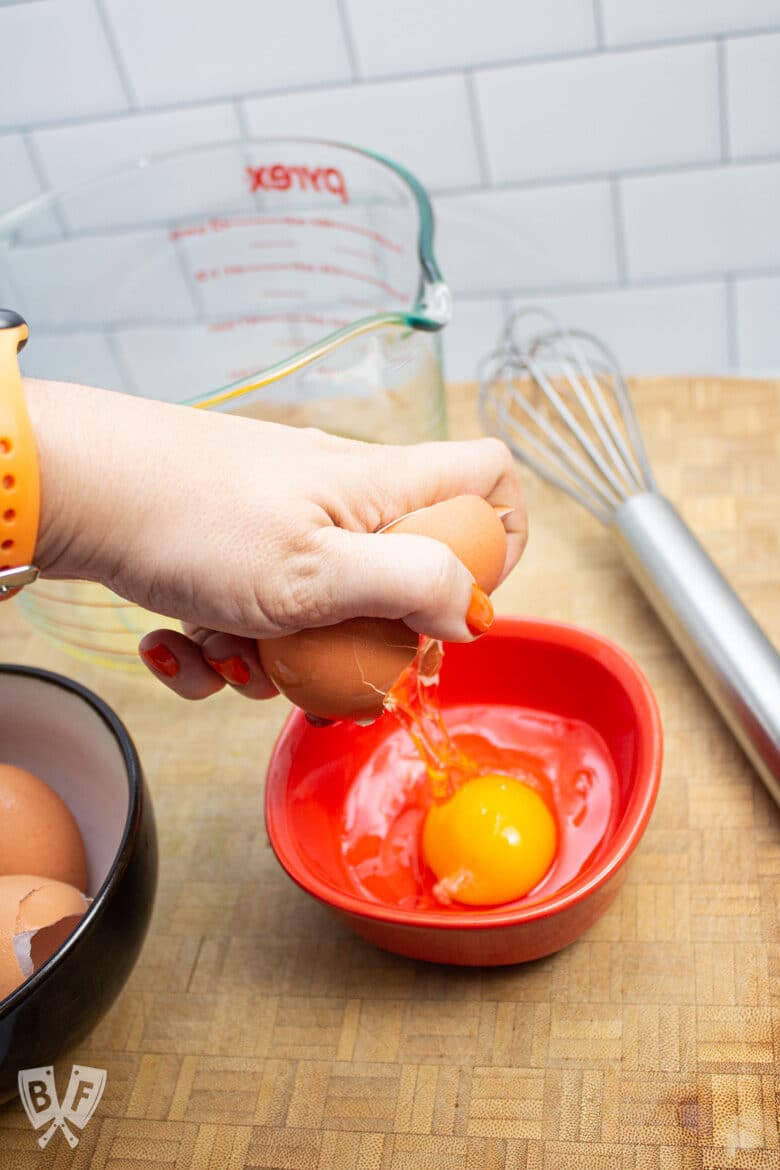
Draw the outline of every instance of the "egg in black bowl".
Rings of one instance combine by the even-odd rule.
[[[22,666],[0,665],[0,762],[22,768],[41,778],[63,799],[76,819],[87,853],[89,906],[80,922],[43,964],[0,1002],[0,1104],[16,1095],[19,1071],[51,1064],[92,1031],[116,998],[137,960],[148,928],[157,884],[157,841],[152,806],[135,746],[120,719],[98,696],[76,682],[47,671]]]

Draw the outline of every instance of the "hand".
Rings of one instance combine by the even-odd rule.
[[[495,439],[400,446],[382,446],[343,439],[312,429],[299,429],[71,385],[28,381],[26,390],[40,455],[42,508],[37,560],[43,576],[99,581],[130,601],[184,623],[184,632],[157,630],[142,639],[141,654],[154,673],[184,698],[205,698],[229,681],[246,696],[260,698],[275,692],[260,668],[255,639],[333,623],[355,616],[401,618],[415,631],[451,641],[472,640],[465,620],[472,592],[471,575],[447,547],[423,536],[397,535],[390,541],[374,539],[376,529],[410,511],[461,493],[474,493],[513,511],[504,521],[510,535],[504,577],[520,559],[526,540],[526,517],[517,470],[506,446]]]

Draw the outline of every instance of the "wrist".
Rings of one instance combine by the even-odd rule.
[[[105,393],[74,385],[24,378],[25,397],[37,447],[40,478],[40,514],[35,562],[44,577],[97,579],[93,552],[103,544],[112,524],[105,485],[100,489],[99,466],[106,454],[100,450],[94,430],[96,419],[92,396]]]

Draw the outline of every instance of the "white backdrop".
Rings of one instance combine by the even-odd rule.
[[[0,0],[0,209],[145,153],[241,136],[295,133],[339,138],[383,152],[414,170],[435,198],[438,261],[455,294],[455,317],[447,332],[448,375],[467,378],[495,338],[504,314],[515,304],[546,302],[568,320],[602,332],[632,371],[780,371],[780,0],[274,0]]]

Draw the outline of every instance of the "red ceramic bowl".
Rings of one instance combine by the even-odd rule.
[[[299,710],[292,713],[276,744],[267,772],[266,823],[271,844],[283,868],[301,887],[327,905],[359,935],[385,949],[414,958],[460,965],[501,965],[529,961],[554,952],[574,941],[607,910],[624,882],[627,862],[647,825],[657,795],[662,761],[662,728],[655,698],[641,670],[621,649],[603,637],[569,625],[529,619],[498,618],[489,635],[470,645],[447,645],[440,690],[443,708],[471,702],[516,705],[586,721],[601,735],[613,758],[620,785],[621,812],[606,850],[566,888],[533,905],[458,912],[406,909],[367,900],[354,890],[347,877],[340,852],[338,835],[341,811],[358,763],[377,742],[398,726],[388,715],[366,729],[344,723],[325,729],[312,728]]]

